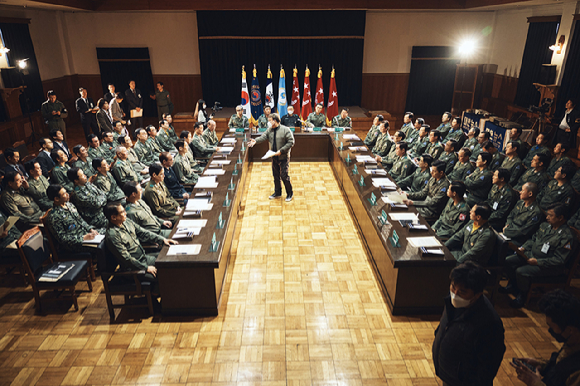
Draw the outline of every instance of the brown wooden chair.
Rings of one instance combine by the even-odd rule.
[[[78,304],[76,294],[76,285],[83,275],[86,275],[86,279],[90,292],[92,292],[92,286],[86,260],[81,260],[69,261],[75,265],[61,278],[57,281],[53,282],[38,281],[43,274],[57,267],[59,263],[54,263],[46,245],[42,234],[38,226],[28,230],[22,235],[18,241],[18,247],[22,262],[28,274],[28,277],[34,292],[35,302],[37,310],[41,311],[42,307],[41,302],[40,291],[62,290],[70,292],[75,310],[78,311]]]
[[[487,288],[492,288],[489,292],[489,299],[493,305],[495,293],[497,293],[504,268],[505,260],[508,254],[509,244],[507,240],[494,230],[494,234],[496,238],[493,253],[486,266],[483,267],[488,274],[488,284]]]

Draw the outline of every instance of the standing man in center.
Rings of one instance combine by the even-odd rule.
[[[135,81],[131,80],[129,83],[129,89],[125,90],[126,101],[128,106],[129,112],[129,118],[132,118],[130,114],[130,110],[135,110],[142,113],[143,103],[143,99],[139,89],[136,89]],[[137,128],[143,128],[143,117],[142,116],[133,118],[134,125],[132,132]]]
[[[270,147],[271,151],[275,152],[272,158],[272,168],[275,188],[275,192],[268,198],[273,199],[280,197],[282,193],[280,179],[284,182],[287,195],[285,201],[290,202],[293,197],[293,192],[289,174],[289,165],[291,148],[294,146],[294,138],[291,130],[286,126],[280,125],[280,116],[276,113],[272,113],[268,119],[268,129],[258,139],[251,139],[248,146],[252,147],[257,143],[263,142],[267,139],[270,143]]]

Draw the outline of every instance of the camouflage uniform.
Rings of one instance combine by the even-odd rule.
[[[488,168],[493,171],[495,171],[501,167],[506,157],[506,156],[498,151],[496,151],[493,156],[490,164]]]
[[[446,166],[445,172],[447,176],[448,175],[452,172],[455,166],[458,159],[457,154],[453,151],[449,153],[445,152],[444,152],[439,156],[439,160],[443,162],[445,162]]]
[[[147,143],[147,142],[143,143],[138,140],[133,149],[139,161],[148,167],[157,162],[156,156],[157,157]]]
[[[240,119],[237,115],[238,114],[233,114],[235,115],[232,115],[229,121],[228,126],[230,128],[249,128],[250,125],[247,117],[243,115]]]
[[[548,184],[537,196],[537,201],[539,205],[542,210],[546,210],[551,205],[555,203],[561,203],[565,204],[570,205],[574,198],[575,194],[574,190],[569,182],[565,182],[562,186],[559,186],[557,180],[551,180]]]
[[[470,221],[470,208],[464,200],[463,200],[456,205],[452,199],[450,199],[438,220],[433,224],[432,228],[438,237],[449,238],[461,231],[464,226]]]
[[[40,222],[40,217],[44,214],[40,208],[34,201],[32,197],[27,194],[22,187],[19,191],[14,190],[7,186],[0,197],[0,203],[6,214],[19,217],[19,222],[21,222],[27,226],[31,223],[36,223]]]
[[[468,138],[463,147],[467,147],[468,148],[473,152],[475,148],[478,144],[478,138],[476,137],[472,137],[474,138]]]
[[[140,182],[142,179],[140,175],[136,173],[131,163],[128,159],[124,160],[118,159],[113,165],[111,169],[111,173],[115,178],[117,183],[122,187],[126,182],[131,181]]]
[[[49,132],[55,129],[60,130],[65,138],[66,140],[66,126],[62,117],[67,111],[63,103],[57,100],[53,103],[47,100],[41,104],[41,113],[45,121],[48,125],[48,130]],[[54,111],[61,112],[61,115],[53,115],[52,112]]]
[[[163,151],[174,151],[176,150],[174,146],[172,141],[167,133],[164,129],[160,129],[155,139],[157,143]]]
[[[523,161],[522,161],[525,167],[529,169],[531,168],[531,162],[535,155],[540,154],[545,154],[551,157],[551,154],[550,149],[544,146],[538,145],[536,145],[531,148],[526,156]],[[545,168],[548,165],[544,165]]]
[[[179,207],[179,205],[171,195],[162,181],[158,185],[150,181],[145,189],[143,195],[143,199],[149,206],[154,214],[159,217],[165,218],[174,217]]]
[[[108,224],[102,208],[107,204],[107,198],[104,192],[103,192],[90,182],[88,182],[83,186],[75,186],[73,193],[71,195],[71,200],[85,221],[96,228],[104,228]]]
[[[331,127],[352,127],[352,121],[350,116],[347,116],[347,117],[343,119],[340,114],[332,118],[332,122]]]
[[[545,170],[538,171],[535,169],[531,168],[524,173],[520,178],[514,189],[518,191],[521,191],[524,184],[531,182],[535,183],[538,187],[538,191],[540,191],[548,184],[550,180],[549,176]]]
[[[412,174],[405,178],[399,181],[398,184],[401,189],[410,191],[411,192],[418,192],[422,190],[428,183],[431,177],[429,167],[424,172],[418,167]]]
[[[159,154],[163,152],[163,150],[156,138],[148,137],[147,141],[146,142],[147,145],[150,149],[154,156],[155,160],[158,160]]]
[[[554,157],[551,161],[549,166],[547,169],[547,171],[551,178],[553,178],[555,174],[555,173],[559,168],[565,164],[569,164],[575,167],[577,166],[566,156],[561,156],[563,157],[557,158]]]
[[[423,155],[426,151],[426,150],[430,143],[429,140],[429,136],[427,135],[423,137],[418,137],[414,142],[414,143],[410,152],[413,157],[419,157]]]
[[[503,168],[510,172],[510,180],[507,182],[511,185],[516,185],[523,170],[521,159],[517,155],[512,158],[508,157],[507,156],[501,166]]]
[[[490,224],[496,231],[501,232],[507,218],[516,201],[516,193],[509,184],[505,184],[501,189],[494,183],[489,193],[486,202],[492,210],[491,215],[488,220]]]
[[[215,130],[213,130],[205,129],[202,135],[206,142],[211,146],[215,146],[219,143],[219,139],[218,138]]]
[[[378,133],[380,133],[379,126],[377,125],[372,125],[367,134],[364,140],[365,145],[372,148],[373,147],[376,140]]]
[[[440,155],[444,152],[444,148],[441,142],[436,142],[438,143],[431,143],[427,146],[426,153],[430,154],[433,158],[434,160],[439,159]]]
[[[29,187],[28,192],[30,196],[32,196],[35,201],[44,212],[52,207],[52,202],[47,198],[46,191],[49,185],[48,180],[41,174],[38,179],[31,177],[28,180]]]
[[[58,243],[64,250],[71,252],[79,252],[83,250],[83,237],[92,231],[95,227],[88,224],[81,216],[73,204],[68,202],[63,206],[54,206],[47,217],[47,228]],[[105,229],[96,229],[103,235]]]
[[[441,139],[445,139],[451,129],[451,123],[449,122],[445,123],[442,123],[435,129],[439,131],[441,135]]]
[[[258,127],[261,128],[268,128],[268,117],[264,114],[262,114],[258,119]]]
[[[74,163],[73,166],[78,168],[82,170],[84,174],[88,177],[90,177],[96,174],[97,172],[93,169],[92,164],[92,158],[88,157],[86,162],[82,161],[79,157]]]
[[[62,166],[56,164],[52,170],[51,183],[55,184],[59,184],[69,193],[73,191],[74,187],[73,183],[68,179],[67,174],[68,170],[70,170],[70,166],[66,163]]]
[[[311,112],[313,113],[310,113],[307,119],[307,122],[313,124],[315,128],[316,127],[324,127],[326,119],[323,113],[318,114],[315,112]]]
[[[211,157],[216,148],[217,147],[208,145],[202,135],[194,134],[192,138],[191,145],[193,148],[194,156],[200,158],[207,158]]]
[[[101,146],[99,146],[95,148],[91,146],[89,146],[89,148],[87,150],[90,157],[92,159],[98,158],[107,159],[107,155],[104,150]]]
[[[468,161],[464,163],[457,162],[453,168],[453,170],[447,176],[450,181],[465,181],[468,175],[470,175],[475,169],[473,165]]]
[[[116,181],[110,172],[105,175],[99,173],[95,181],[94,185],[102,191],[106,196],[106,198],[109,203],[116,202],[125,201],[125,196],[123,192],[119,187]]]
[[[140,160],[135,151],[132,147],[126,150],[128,150],[128,158],[127,158],[131,164],[133,169],[138,175],[141,179],[144,179],[149,178],[149,174],[141,174],[142,170],[148,169],[148,166]]]
[[[486,168],[482,171],[477,167],[473,172],[466,177],[464,181],[468,191],[467,202],[470,207],[472,207],[477,204],[487,199],[488,194],[491,189],[492,185],[492,180],[493,172]]]
[[[389,172],[390,175],[396,182],[405,178],[412,174],[415,170],[415,166],[407,154],[403,155],[405,156],[399,158],[393,165]]]
[[[372,150],[373,155],[378,155],[382,157],[384,157],[388,154],[390,149],[393,144],[389,137],[389,135],[386,131],[386,133],[379,133],[375,144]]]
[[[487,265],[488,261],[492,254],[495,244],[495,235],[488,222],[480,226],[477,230],[473,230],[474,226],[473,221],[470,221],[461,232],[457,233],[448,240],[445,244],[451,251],[452,254],[459,263],[467,261],[472,261],[483,266]]]
[[[525,205],[525,201],[519,200],[513,210],[509,214],[506,221],[506,226],[502,233],[506,236],[510,238],[512,242],[518,246],[520,246],[526,242],[536,232],[544,218],[540,208],[536,201],[527,207]]]
[[[195,184],[198,180],[198,176],[191,167],[189,161],[186,156],[182,156],[181,154],[177,154],[174,161],[173,168],[175,174],[180,184]]]
[[[433,218],[439,216],[443,210],[448,200],[447,194],[447,190],[449,186],[449,180],[445,177],[438,180],[431,178],[426,186],[419,192],[412,192],[408,194],[409,199],[413,200],[413,204],[421,215],[426,218]]]
[[[187,151],[186,156],[190,164],[190,166],[195,172],[199,173],[203,172],[203,168],[194,158],[193,153],[188,143],[185,145]]]
[[[127,203],[126,207],[127,217],[140,226],[167,239],[171,233],[171,229],[161,229],[164,221],[152,213],[148,205],[141,199],[133,203]]]
[[[456,131],[451,128],[445,138],[447,140],[453,139],[457,141],[458,145],[458,149],[464,146],[467,137],[466,137],[461,128],[458,128]]]
[[[102,150],[102,153],[109,164],[111,163],[116,155],[114,142],[110,144],[104,141],[103,141],[100,146]]]
[[[415,130],[414,125],[413,126],[412,122],[410,122],[403,125],[402,126],[399,131],[402,131],[405,135],[407,137],[410,130]]]

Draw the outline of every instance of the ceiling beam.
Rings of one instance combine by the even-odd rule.
[[[55,5],[68,7],[77,9],[81,10],[94,11],[96,3],[92,0],[32,0],[38,3]]]

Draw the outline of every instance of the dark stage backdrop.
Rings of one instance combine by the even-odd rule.
[[[557,106],[555,116],[561,120],[565,112],[565,105],[568,100],[575,99],[577,104],[576,109],[580,109],[580,86],[579,88],[580,80],[580,21],[575,21],[574,32],[570,41],[570,46],[565,66],[560,89],[557,98]],[[558,125],[561,121],[557,121]]]
[[[325,97],[325,106],[328,99],[328,90],[332,66],[335,67],[339,102],[339,106],[352,105],[360,105],[361,99],[362,70],[365,24],[365,11],[360,11],[198,11],[197,15],[201,72],[203,95],[208,105],[213,105],[214,101],[219,101],[225,106],[232,107],[241,103],[241,69],[244,64],[249,88],[252,81],[252,71],[255,63],[262,95],[265,95],[266,77],[268,65],[271,65],[274,94],[277,103],[280,64],[284,67],[286,78],[286,92],[289,100],[291,95],[293,67],[297,65],[300,84],[300,95],[302,100],[304,73],[307,64],[311,70],[310,83],[314,88],[317,82],[318,66],[322,65]]]
[[[414,46],[412,49],[412,57],[406,106],[406,110],[423,115],[439,115],[446,111],[450,111],[452,103],[456,68],[460,60],[454,57],[454,48],[446,46]]]

